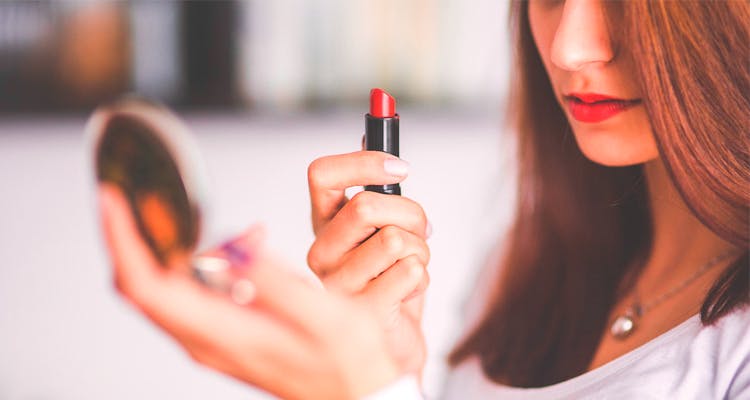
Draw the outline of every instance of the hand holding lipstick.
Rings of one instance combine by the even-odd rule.
[[[362,151],[319,158],[311,163],[308,170],[308,176],[312,207],[312,223],[316,238],[308,254],[308,264],[329,290],[351,296],[375,311],[379,317],[388,341],[390,351],[403,372],[418,372],[422,368],[426,353],[420,325],[424,291],[429,280],[426,270],[430,255],[426,240],[431,230],[423,209],[416,202],[404,197],[390,194],[401,194],[398,185],[408,174],[408,164],[398,158],[398,119],[392,97],[375,88],[371,94],[371,112],[366,116],[367,130],[363,147],[380,151]],[[356,194],[350,201],[345,195],[346,188],[364,185],[367,190]]]
[[[421,206],[408,198],[366,191],[359,192],[350,200],[345,197],[345,188],[366,185],[383,185],[397,183],[405,179],[408,165],[386,153],[373,151],[361,151],[352,153],[322,157],[310,164],[308,175],[312,206],[312,221],[316,238],[308,254],[308,264],[329,290],[350,296],[365,304],[376,312],[389,341],[391,353],[405,372],[418,372],[422,367],[425,356],[424,342],[420,328],[423,294],[429,280],[426,269],[430,255],[426,241],[431,229]]]

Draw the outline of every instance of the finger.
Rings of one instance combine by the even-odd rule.
[[[154,280],[162,268],[148,247],[143,243],[133,220],[129,204],[118,187],[111,184],[100,184],[99,196],[102,223],[106,244],[113,262],[115,281],[119,290],[129,293],[148,292],[146,285]]]
[[[426,278],[427,274],[425,267],[421,264],[416,256],[410,256],[398,262],[370,283],[364,290],[361,296],[372,306],[381,312],[390,312],[394,306],[399,306],[401,302],[422,285]]]
[[[374,151],[360,151],[344,154],[324,157],[317,159],[311,163],[308,169],[308,180],[312,206],[312,216],[313,228],[316,233],[346,203],[345,189],[354,186],[395,184],[402,181],[408,173],[408,163],[384,152]]]
[[[429,248],[423,238],[393,225],[388,225],[378,231],[361,245],[355,248],[345,255],[342,263],[335,269],[328,272],[321,280],[328,289],[333,289],[348,293],[360,292],[369,282],[398,261],[412,255],[416,256],[422,265],[428,265],[430,256]]]
[[[362,243],[380,228],[389,225],[395,225],[418,236],[426,238],[427,230],[427,219],[423,210],[419,204],[405,197],[381,194],[367,191],[363,191],[354,196],[319,233],[308,254],[308,265],[318,276],[323,276],[338,264],[340,259],[351,250]]]

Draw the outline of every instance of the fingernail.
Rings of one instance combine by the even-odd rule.
[[[394,176],[401,177],[405,177],[408,173],[409,168],[409,164],[405,161],[398,158],[389,158],[384,161],[384,169],[387,174]]]
[[[432,224],[428,221],[427,222],[425,232],[425,237],[428,238],[432,236],[433,230]]]
[[[232,265],[236,267],[240,267],[245,266],[251,263],[252,258],[249,249],[245,249],[241,247],[236,241],[231,241],[224,244],[220,247],[221,250],[225,255],[227,259]]]

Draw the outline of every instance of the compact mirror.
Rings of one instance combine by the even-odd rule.
[[[136,98],[126,98],[99,108],[90,117],[86,130],[93,146],[94,159],[97,182],[117,185],[127,199],[140,236],[162,266],[184,266],[205,284],[224,290],[229,283],[226,273],[232,268],[231,255],[239,256],[236,249],[227,248],[223,251],[231,257],[195,257],[204,228],[205,184],[203,165],[186,125],[167,108],[147,100]]]

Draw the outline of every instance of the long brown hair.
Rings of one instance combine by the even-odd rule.
[[[592,163],[581,153],[571,135],[571,129],[558,103],[532,38],[526,1],[513,1],[511,23],[516,44],[515,83],[509,113],[519,138],[519,197],[516,220],[510,232],[498,282],[478,324],[451,353],[449,360],[454,367],[469,356],[478,356],[485,374],[496,382],[525,387],[544,386],[579,375],[586,370],[594,354],[611,309],[623,287],[624,277],[637,274],[651,247],[651,219],[642,165],[613,168]],[[680,2],[637,0],[616,4],[624,8],[621,34],[637,64],[637,72],[644,101],[663,163],[680,194],[697,218],[719,236],[743,249],[748,249],[748,205],[750,201],[750,67],[750,7],[747,2]],[[702,322],[709,325],[741,305],[750,302],[747,251],[719,276],[704,301],[701,311]]]

